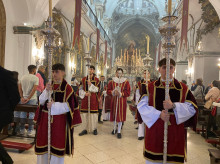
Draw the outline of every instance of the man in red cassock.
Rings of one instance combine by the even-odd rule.
[[[170,100],[165,100],[165,92],[166,70],[166,60],[164,57],[159,63],[159,70],[161,77],[157,80],[146,85],[146,87],[142,87],[142,93],[141,98],[137,106],[139,112],[141,116],[143,121],[146,125],[145,134],[144,156],[146,159],[146,164],[162,164],[163,160],[164,132],[164,121],[168,122],[168,132],[167,155],[167,163],[184,163],[185,154],[186,150],[186,132],[185,127],[191,126],[195,129],[196,125],[197,111],[197,107],[195,99],[191,92],[186,85],[172,77],[175,70],[175,66],[176,64],[174,60],[170,58],[170,79],[169,92]],[[167,112],[163,109],[168,109],[168,112]]]
[[[40,105],[37,111],[35,116],[35,120],[38,126],[36,140],[35,148],[35,152],[37,155],[37,164],[43,164],[47,163],[48,157],[48,109],[51,109],[51,157],[50,164],[64,164],[64,156],[65,154],[69,155],[73,154],[73,130],[75,125],[81,123],[81,119],[79,110],[77,109],[78,105],[74,92],[71,86],[66,82],[64,78],[65,72],[65,68],[63,64],[58,64],[52,65],[52,72],[53,80],[52,84],[47,84],[46,89],[42,93],[39,98]],[[52,90],[52,101],[48,104],[48,94],[49,90]]]
[[[121,131],[122,123],[127,120],[126,119],[127,101],[127,97],[131,96],[130,95],[130,87],[129,83],[126,78],[122,77],[123,73],[123,69],[119,68],[116,71],[116,77],[113,77],[113,81],[112,79],[108,84],[107,94],[111,96],[112,96],[111,101],[111,108],[110,117],[110,121],[115,121],[115,117],[116,118],[116,122],[114,122],[114,128],[116,125],[116,123],[118,123],[118,127],[117,138],[121,139]],[[114,129],[113,129],[112,133],[113,135],[115,134]],[[118,103],[118,107],[117,105]],[[117,114],[117,118],[116,116]]]
[[[89,69],[89,78],[88,76],[83,78],[81,82],[81,84],[79,88],[79,97],[82,99],[81,104],[81,108],[80,110],[82,114],[84,123],[84,129],[80,134],[79,132],[79,136],[82,136],[88,133],[88,128],[92,129],[94,135],[97,135],[97,129],[98,113],[98,109],[99,105],[98,101],[99,85],[99,79],[95,76],[94,71],[95,73],[95,67],[91,65]],[[89,116],[88,111],[88,96],[90,96],[90,116]],[[89,122],[89,118],[90,117],[90,124]],[[90,80],[87,79],[90,78]]]

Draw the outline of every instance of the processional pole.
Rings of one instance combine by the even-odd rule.
[[[163,17],[162,20],[167,23],[158,29],[160,30],[159,31],[163,37],[165,41],[164,45],[163,43],[163,48],[165,49],[166,63],[166,76],[165,95],[165,100],[169,100],[170,99],[169,94],[170,74],[170,56],[173,48],[175,48],[175,44],[172,40],[174,35],[180,30],[178,29],[177,29],[176,25],[172,23],[178,18],[175,16],[171,16],[172,4],[172,0],[169,0],[168,3],[168,16]],[[167,164],[167,152],[168,134],[168,123],[170,122],[165,122],[164,125],[164,138],[163,157],[163,164]],[[165,109],[166,112],[168,112],[168,109]]]
[[[90,82],[90,76],[89,69],[91,65],[91,63],[92,57],[90,56],[89,47],[90,47],[89,43],[90,41],[88,37],[88,43],[87,41],[88,46],[87,44],[88,48],[87,47],[88,51],[86,54],[85,52],[86,56],[84,58],[87,62],[86,66],[88,67],[87,71],[88,71],[87,75],[88,73],[88,82]],[[91,120],[90,122],[91,116],[90,118],[91,112],[90,102],[91,96],[90,95],[89,93],[88,97],[88,131],[90,134],[90,130]],[[89,90],[89,84],[88,86],[88,94],[89,92],[90,94]]]
[[[49,0],[49,17],[47,22],[46,20],[46,25],[47,27],[41,31],[46,37],[45,38],[45,47],[47,47],[48,55],[48,78],[49,84],[52,84],[52,64],[53,50],[56,46],[54,42],[54,41],[60,34],[57,30],[53,28],[54,23],[52,17],[52,0]],[[51,109],[48,109],[48,164],[50,164],[51,150]],[[49,90],[48,95],[48,102],[51,102],[51,97],[52,91]]]
[[[116,134],[117,120],[117,115],[118,107],[119,97],[117,94],[116,107],[115,119],[114,124],[114,134]],[[119,85],[120,85],[120,81],[122,74],[122,73],[119,69],[118,73],[119,79],[118,87],[117,85],[116,89],[118,92],[122,90],[121,89]]]

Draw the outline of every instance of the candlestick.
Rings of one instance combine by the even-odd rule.
[[[168,15],[171,15],[172,9],[172,0],[168,0]]]
[[[122,48],[121,50],[121,56],[122,54]]]
[[[52,18],[52,0],[49,0],[49,17]]]

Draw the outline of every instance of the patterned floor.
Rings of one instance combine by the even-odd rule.
[[[122,132],[122,139],[118,139],[110,133],[113,128],[112,123],[108,122],[104,122],[104,124],[98,124],[98,135],[94,136],[93,134],[89,134],[84,136],[79,137],[78,134],[82,129],[82,125],[75,128],[74,136],[75,144],[75,152],[73,157],[65,157],[65,164],[144,164],[145,160],[142,155],[143,141],[137,140],[137,130],[135,129],[138,125],[134,125],[132,115],[128,109],[127,116],[127,120],[124,125]],[[206,143],[204,139],[199,135],[194,133],[193,131],[189,130],[188,133],[188,155],[187,164],[210,164],[209,155],[207,149],[213,148],[211,145]],[[15,164],[36,164],[36,155],[34,154],[34,150],[33,148],[28,151],[26,151],[20,154],[15,150],[8,150],[10,155],[13,159]],[[14,141],[19,139],[11,139]],[[28,139],[27,142],[31,142]]]

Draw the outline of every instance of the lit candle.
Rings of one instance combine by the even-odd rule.
[[[137,62],[137,47],[136,49],[136,58],[135,58]]]
[[[171,15],[172,9],[172,0],[168,0],[168,15]]]
[[[151,37],[147,36],[147,54],[149,54],[149,46],[150,38]]]
[[[90,50],[90,40],[88,36],[88,44],[87,42],[88,48],[88,53]]]
[[[128,50],[127,53],[127,64],[128,62],[128,58],[129,60],[128,54]]]
[[[52,0],[49,0],[49,17],[52,18]]]

